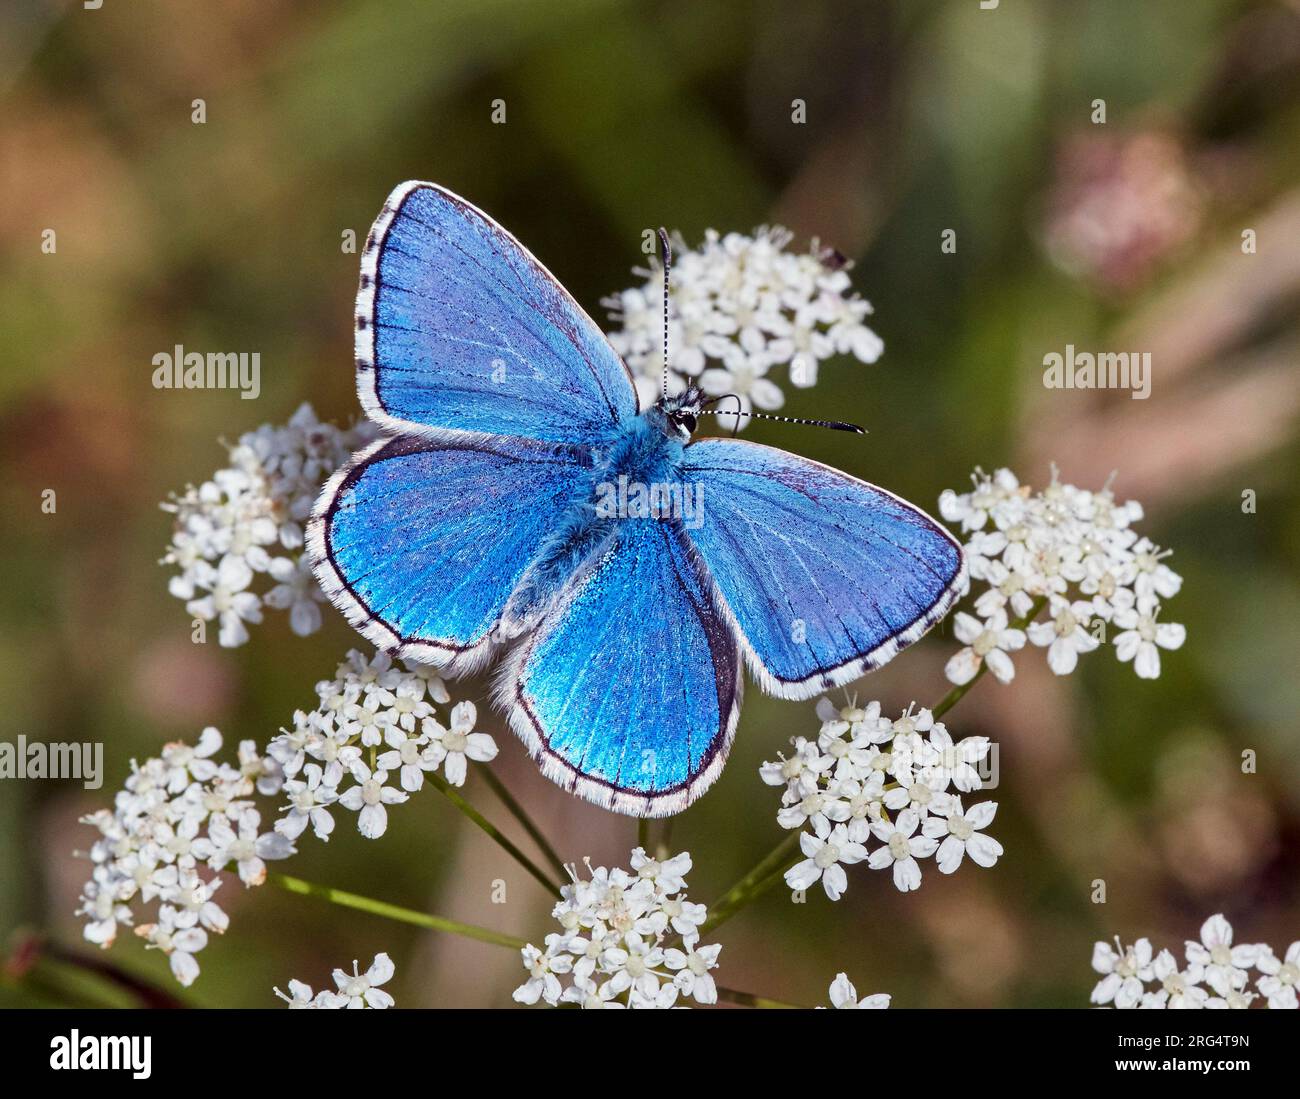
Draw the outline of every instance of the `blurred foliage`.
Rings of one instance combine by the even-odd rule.
[[[1190,633],[1155,684],[1100,655],[1060,681],[1031,653],[1012,688],[984,683],[949,719],[954,732],[990,734],[1001,746],[998,835],[1008,852],[994,871],[928,872],[921,892],[904,896],[863,867],[838,906],[816,895],[794,912],[779,889],[722,931],[725,984],[816,1004],[837,970],[902,1006],[1086,1004],[1092,940],[1117,933],[1175,944],[1223,909],[1246,941],[1300,938],[1300,732],[1297,435],[1300,11],[1282,0],[1010,0],[987,12],[974,0],[922,3],[456,0],[378,0],[79,3],[13,0],[0,13],[0,261],[0,444],[5,458],[0,735],[106,742],[106,788],[6,782],[0,803],[0,934],[38,927],[69,950],[85,949],[72,910],[87,867],[71,853],[90,840],[76,816],[106,802],[131,760],[214,722],[229,738],[268,738],[356,638],[335,615],[321,634],[301,642],[275,617],[241,650],[198,649],[156,563],[169,529],[157,501],[222,464],[220,439],[286,416],[306,398],[326,417],[354,417],[350,316],[358,261],[339,246],[346,229],[362,237],[387,192],[403,178],[434,178],[490,211],[527,243],[589,308],[630,281],[643,228],[665,223],[688,236],[778,221],[855,257],[854,283],[873,303],[887,353],[876,367],[831,363],[817,388],[788,393],[791,414],[843,416],[869,425],[867,440],[760,424],[751,435],[835,464],[928,506],[976,465],[1010,464],[1037,485],[1054,457],[1067,480],[1096,485],[1118,468],[1117,494],[1144,500],[1150,536],[1173,547],[1187,586],[1166,612]],[[319,987],[333,966],[391,951],[399,1004],[504,1004],[519,972],[508,951],[436,938],[307,899],[226,885],[232,931],[206,951],[190,1003],[270,1006],[272,986],[297,976]],[[1119,291],[1053,265],[1044,248],[1061,147],[1084,132],[1162,132],[1180,144],[1205,204],[1185,243]],[[538,938],[548,930],[545,898],[431,790],[396,812],[382,842],[362,842],[346,820],[328,847],[307,839],[293,868],[304,877]],[[816,724],[811,708],[750,693],[733,757],[716,789],[677,822],[673,842],[694,852],[693,897],[715,896],[777,840],[775,793],[757,782],[756,765]],[[494,715],[503,773],[571,857],[624,862],[636,826],[571,799],[544,782]],[[1043,390],[1041,355],[1064,346],[1155,348],[1153,397]],[[176,344],[262,353],[262,397],[151,389],[151,356]],[[857,688],[893,707],[936,700],[949,641],[940,634]],[[82,1002],[52,962],[40,981],[0,986],[0,1004]],[[162,959],[124,940],[108,959],[171,986]],[[489,905],[489,883],[506,879],[511,904]],[[1259,230],[1259,254],[1241,255],[1242,229]],[[1245,748],[1259,752],[1259,774],[1239,772]],[[41,514],[40,491],[53,487],[58,514]],[[792,99],[807,101],[807,124],[791,124]],[[507,124],[490,124],[492,100],[506,100]],[[1104,128],[1088,121],[1096,98],[1107,100]],[[1258,492],[1258,514],[1241,513],[1244,488]],[[57,254],[41,253],[43,229],[57,230]],[[957,253],[940,253],[942,230],[956,230]],[[193,99],[206,100],[207,123],[191,123]],[[1089,901],[1100,877],[1109,902]]]

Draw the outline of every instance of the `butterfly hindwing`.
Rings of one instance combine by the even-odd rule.
[[[330,481],[319,500],[307,534],[317,577],[337,607],[377,646],[400,655],[456,670],[473,670],[490,652],[495,628],[512,591],[573,502],[573,494],[591,460],[584,450],[511,438],[483,439],[406,437],[380,440],[360,453]]]
[[[713,782],[722,767],[738,718],[741,693],[740,657],[733,634],[719,609],[680,529],[669,521],[633,520],[622,523],[606,549],[570,585],[535,631],[509,656],[498,681],[497,694],[513,725],[552,780],[605,807],[640,816],[662,816],[680,811]]]
[[[787,698],[805,698],[862,676],[923,635],[953,605],[965,581],[961,547],[946,530],[920,510],[885,491],[813,461],[748,441],[715,438],[697,441],[685,448],[682,478],[704,486],[701,527],[688,533],[738,634],[755,677],[768,692]]]
[[[419,433],[423,429],[455,430],[572,443],[595,443],[637,412],[637,398],[628,370],[596,325],[554,277],[505,229],[466,201],[430,183],[408,182],[394,190],[372,229],[364,251],[356,314],[356,348],[359,398],[370,417],[393,433]]]

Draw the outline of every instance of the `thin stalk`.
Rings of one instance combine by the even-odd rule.
[[[567,876],[567,871],[563,862],[557,852],[541,830],[534,822],[523,807],[504,785],[491,767],[478,769],[495,794],[510,813],[524,829],[537,846],[549,864],[553,867],[563,881]]]
[[[804,1006],[759,996],[749,993],[719,986],[717,990],[718,1000],[754,1008],[773,1009],[786,1009],[807,1010]]]
[[[709,906],[709,915],[701,928],[701,932],[712,930],[724,922],[765,890],[768,878],[777,870],[784,871],[786,862],[792,855],[799,842],[799,831],[791,831],[783,840],[716,902]]]
[[[776,864],[770,872],[756,882],[749,892],[749,903],[755,901],[769,890],[776,883],[783,880],[786,872],[802,859],[802,851],[797,851]]]
[[[675,817],[668,817],[663,820],[662,830],[658,839],[655,857],[661,861],[667,860],[672,853],[670,845]]]
[[[561,895],[559,888],[540,867],[482,815],[453,787],[441,775],[429,774],[427,779],[436,787],[465,815],[509,854],[550,893],[558,899]]]
[[[495,945],[521,950],[526,944],[523,940],[486,928],[407,908],[368,897],[309,882],[299,878],[277,872],[271,872],[266,880],[292,893],[319,897],[334,904],[427,929],[451,933]]]

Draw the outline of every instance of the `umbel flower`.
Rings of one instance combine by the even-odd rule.
[[[280,791],[284,778],[276,761],[259,753],[251,740],[239,744],[239,766],[212,760],[223,743],[219,731],[205,728],[195,748],[178,743],[165,746],[161,756],[135,765],[112,809],[101,810],[82,819],[100,832],[88,855],[94,869],[83,890],[78,914],[86,918],[85,937],[105,949],[113,944],[121,927],[134,925],[139,906],[157,904],[156,917],[135,927],[136,934],[168,956],[174,977],[183,985],[190,985],[200,972],[196,956],[208,943],[210,934],[223,934],[230,922],[215,898],[224,881],[215,875],[223,869],[234,869],[247,887],[261,884],[266,878],[266,861],[286,858],[295,852],[290,839],[262,826],[262,817],[251,801],[255,794],[270,795]]]
[[[467,774],[467,760],[486,763],[497,755],[497,746],[491,735],[473,731],[477,716],[473,703],[463,701],[449,708],[449,729],[438,721],[435,706],[447,707],[450,700],[444,682],[429,668],[417,665],[396,666],[387,654],[377,652],[370,658],[353,649],[338,667],[334,678],[317,683],[318,706],[312,711],[294,713],[293,726],[271,740],[267,752],[282,768],[288,800],[275,830],[295,841],[309,825],[317,837],[327,841],[333,830],[337,810],[357,813],[357,828],[365,838],[376,839],[387,830],[389,806],[400,804],[423,787],[426,776],[442,770],[448,784],[462,786]]]
[[[709,395],[736,394],[740,411],[779,409],[785,402],[774,372],[784,368],[790,384],[800,388],[816,385],[820,363],[837,354],[848,354],[864,363],[874,363],[883,352],[883,342],[864,321],[872,312],[870,304],[851,290],[848,262],[813,243],[808,253],[790,252],[791,232],[779,227],[762,227],[750,235],[709,231],[699,248],[689,249],[679,237],[675,242],[669,305],[670,387],[681,387],[690,378]],[[610,332],[610,340],[631,368],[643,406],[658,398],[663,374],[663,290],[661,270],[635,269],[644,283],[603,300],[620,327]]]
[[[360,446],[376,436],[375,426],[364,420],[346,431],[318,421],[310,405],[304,403],[284,426],[264,425],[241,436],[229,452],[229,464],[200,486],[192,487],[161,506],[175,515],[171,542],[161,562],[178,570],[168,583],[171,594],[185,601],[187,612],[196,618],[217,624],[220,644],[227,647],[242,645],[248,638],[247,625],[261,622],[264,607],[288,611],[291,630],[303,637],[321,628],[321,604],[325,601],[304,554],[304,526],[324,480]]]
[[[967,856],[978,865],[991,868],[1003,852],[1001,844],[983,832],[994,820],[997,804],[986,800],[965,809],[959,795],[979,790],[983,782],[977,767],[987,759],[991,745],[986,737],[968,737],[956,743],[930,710],[909,708],[894,721],[881,716],[880,702],[838,708],[827,698],[816,706],[821,725],[817,738],[793,737],[791,754],[759,768],[765,783],[783,788],[778,822],[787,829],[805,829],[798,838],[804,858],[786,871],[785,882],[796,893],[820,884],[829,900],[838,900],[848,886],[846,867],[865,861],[871,869],[890,869],[894,886],[905,893],[921,886],[921,861],[936,856],[940,873],[953,873]]]
[[[938,500],[942,516],[962,529],[974,596],[973,613],[959,612],[954,616],[954,634],[964,646],[947,662],[946,677],[957,686],[969,683],[984,667],[1004,684],[1015,678],[1012,654],[1029,644],[1046,650],[1048,667],[1058,676],[1073,673],[1080,657],[1110,642],[1120,662],[1131,662],[1139,678],[1157,678],[1161,672],[1161,652],[1180,649],[1187,633],[1182,625],[1160,621],[1163,600],[1177,595],[1183,580],[1165,562],[1171,551],[1160,548],[1134,529],[1144,512],[1137,501],[1117,502],[1108,484],[1096,492],[1061,482],[1054,466],[1050,483],[1037,494],[1005,468],[990,475],[976,469],[969,493],[944,492]]]
[[[545,950],[528,943],[520,953],[529,978],[513,992],[519,1003],[576,1004],[584,1008],[667,1008],[678,1004],[679,998],[707,1005],[717,1002],[717,989],[712,974],[721,946],[699,944],[700,928],[707,917],[706,906],[687,901],[685,876],[693,865],[686,851],[663,861],[652,858],[640,847],[631,852],[631,870],[587,866],[590,877],[583,878],[571,871],[572,881],[561,888],[561,898],[552,911],[561,930],[545,936]]]
[[[317,683],[317,708],[295,713],[292,725],[271,740],[264,754],[251,739],[239,744],[235,763],[217,760],[224,740],[216,728],[204,729],[195,745],[169,743],[159,756],[134,765],[113,806],[82,818],[100,832],[88,853],[93,868],[76,914],[85,917],[85,938],[107,949],[122,927],[132,927],[149,947],[166,953],[176,979],[187,986],[200,974],[197,956],[230,922],[216,897],[231,870],[247,888],[266,882],[269,861],[287,859],[308,827],[322,840],[330,838],[338,812],[356,812],[358,831],[371,840],[386,832],[388,807],[403,802],[440,768],[452,786],[465,782],[468,760],[487,761],[497,754],[492,737],[474,731],[475,709],[468,701],[452,706],[442,681],[428,667],[396,667],[386,655],[350,652],[331,678]],[[142,907],[156,904],[156,913],[137,925]],[[266,814],[276,818],[270,828],[263,825]],[[440,724],[438,706],[451,727]],[[256,797],[274,800],[258,808]],[[366,761],[376,748],[374,768]]]
[[[1095,943],[1091,967],[1102,976],[1090,995],[1092,1004],[1119,1008],[1172,1009],[1205,1008],[1234,1009],[1263,1005],[1273,1009],[1300,1009],[1297,991],[1300,981],[1300,941],[1291,943],[1281,960],[1267,944],[1234,944],[1234,930],[1222,914],[1209,917],[1201,927],[1199,941],[1186,940],[1182,965],[1168,948],[1156,952],[1146,937],[1127,948],[1116,937],[1115,946],[1102,942]]]

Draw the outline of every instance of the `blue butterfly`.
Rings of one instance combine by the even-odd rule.
[[[703,400],[694,386],[641,410],[629,370],[596,325],[550,273],[505,229],[465,200],[429,182],[406,182],[391,193],[364,246],[355,321],[358,394],[365,411],[387,434],[355,455],[325,486],[308,527],[308,545],[317,578],[334,603],[369,641],[397,656],[435,665],[454,675],[476,671],[505,651],[493,688],[496,700],[549,779],[606,808],[636,816],[663,816],[682,811],[718,778],[735,732],[742,696],[742,661],[765,692],[802,700],[862,676],[919,638],[946,613],[964,586],[964,560],[957,540],[921,510],[881,489],[811,460],[734,437],[691,439]],[[688,522],[671,507],[605,507],[631,484],[660,490],[660,503],[700,502]]]

